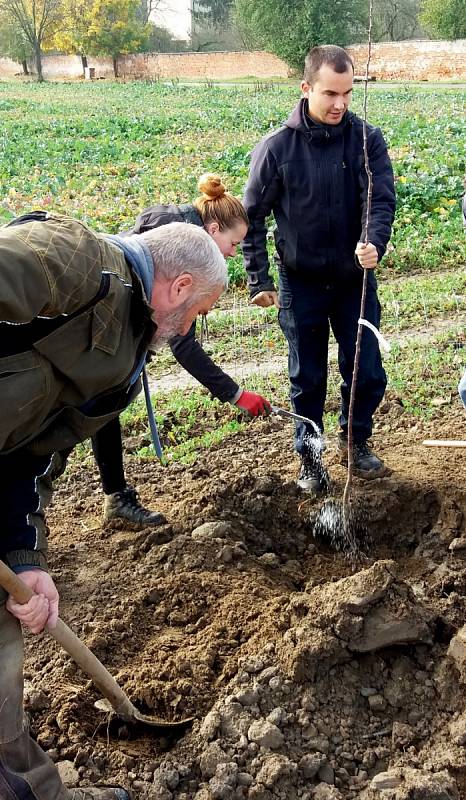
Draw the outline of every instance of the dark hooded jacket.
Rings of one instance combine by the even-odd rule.
[[[269,274],[269,262],[266,247],[266,219],[272,212],[276,221],[275,240],[278,261],[281,266],[307,276],[311,281],[325,286],[361,280],[362,271],[355,259],[354,252],[362,233],[367,194],[367,178],[364,161],[363,136],[363,121],[351,112],[346,112],[341,122],[336,126],[314,123],[308,115],[308,101],[302,98],[282,128],[265,137],[253,151],[244,204],[250,220],[250,228],[242,246],[251,294],[275,288]],[[380,261],[389,241],[395,209],[395,197],[393,173],[385,142],[380,129],[367,124],[369,162],[373,177],[372,207],[367,239],[376,246]]]
[[[222,402],[236,402],[242,391],[237,383],[210,358],[196,338],[196,321],[194,321],[188,333],[183,336],[179,335],[170,340],[169,345],[174,356],[184,369],[210,391],[212,395]],[[203,226],[202,217],[192,204],[183,204],[179,206],[173,204],[167,205],[157,204],[142,211],[136,220],[134,226],[128,234],[138,234],[174,222],[183,222]]]
[[[197,225],[202,227],[203,223],[200,214],[192,204],[183,204],[179,206],[172,204],[167,205],[157,204],[142,211],[136,219],[134,226],[129,233],[134,234],[139,234],[152,229],[174,222],[183,222]]]

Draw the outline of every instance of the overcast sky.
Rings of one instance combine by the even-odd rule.
[[[153,19],[156,24],[165,26],[175,37],[187,39],[190,36],[191,24],[191,4],[190,0],[159,0]]]

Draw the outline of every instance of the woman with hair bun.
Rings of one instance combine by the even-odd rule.
[[[137,218],[134,227],[124,235],[134,235],[173,222],[182,222],[202,226],[215,241],[224,257],[234,257],[238,245],[246,235],[249,224],[247,214],[240,200],[228,192],[219,176],[212,174],[203,174],[197,183],[202,194],[190,204],[176,205],[155,205],[144,210]],[[104,520],[120,518],[140,527],[158,525],[166,521],[161,513],[149,511],[141,505],[135,489],[127,485],[124,474],[121,430],[118,417],[98,432],[92,440],[93,450],[99,469],[105,495]],[[173,354],[179,363],[220,401],[234,404],[252,417],[270,412],[270,403],[257,393],[242,390],[234,380],[212,361],[195,337],[195,321],[186,336],[177,336],[169,342]]]
[[[208,173],[201,176],[198,182],[198,188],[202,194],[190,204],[174,205],[155,205],[144,210],[137,218],[131,234],[137,234],[174,221],[190,223],[203,227],[215,241],[224,257],[234,257],[238,245],[246,235],[249,225],[247,214],[240,200],[227,191],[221,179],[218,175]]]

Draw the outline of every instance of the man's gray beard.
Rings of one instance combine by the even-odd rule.
[[[158,326],[153,339],[148,349],[152,352],[158,351],[163,348],[171,339],[180,334],[180,328],[183,322],[188,307],[185,302],[178,310],[168,315]]]

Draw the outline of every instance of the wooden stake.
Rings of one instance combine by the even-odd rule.
[[[428,446],[445,447],[462,448],[466,448],[466,440],[424,440],[422,445]]]

